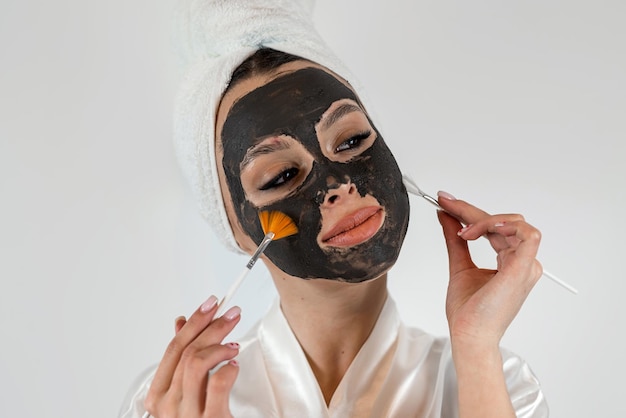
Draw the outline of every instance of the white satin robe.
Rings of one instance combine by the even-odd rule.
[[[240,341],[241,349],[237,359],[240,364],[240,372],[232,392],[230,404],[234,418],[333,418],[362,417],[375,418],[392,417],[405,418],[412,417],[447,418],[458,417],[456,377],[451,355],[449,339],[434,337],[420,330],[404,326],[400,320],[394,301],[389,297],[372,332],[344,376],[327,406],[313,373],[301,348],[284,317],[277,301],[263,319]],[[529,418],[549,417],[548,408],[538,381],[529,367],[521,358],[506,350],[502,350],[503,364],[509,394],[518,417]],[[129,393],[120,413],[120,418],[141,418],[144,412],[143,403],[155,370],[154,366],[141,377]]]

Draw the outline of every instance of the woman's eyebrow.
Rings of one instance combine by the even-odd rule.
[[[320,129],[323,130],[327,129],[336,122],[344,116],[349,113],[356,112],[362,112],[361,108],[355,104],[351,103],[344,103],[339,106],[328,114],[321,123]]]
[[[259,156],[282,150],[286,150],[290,148],[290,144],[286,141],[282,140],[279,138],[273,138],[274,140],[269,143],[265,140],[249,148],[244,156],[240,165],[240,168],[242,171]]]

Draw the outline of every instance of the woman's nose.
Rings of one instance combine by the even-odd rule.
[[[348,197],[357,193],[357,190],[355,185],[349,181],[346,183],[339,183],[334,181],[328,186],[329,188],[325,196],[323,201],[322,206],[333,206],[337,204],[342,200]]]

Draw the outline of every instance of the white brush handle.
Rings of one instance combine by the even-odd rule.
[[[244,269],[240,274],[236,280],[231,286],[226,294],[219,303],[215,318],[219,318],[225,311],[227,303],[231,300],[235,293],[258,259],[275,237],[274,233],[270,231],[266,234]]]
[[[551,273],[544,269],[543,272],[543,276],[545,276],[574,294],[578,294],[578,290],[564,281],[560,279]]]
[[[245,278],[252,269],[245,267],[236,280],[231,286],[225,296],[223,297],[218,306],[218,309],[215,315],[215,318],[219,318],[223,314],[226,309],[228,302],[230,301]]]

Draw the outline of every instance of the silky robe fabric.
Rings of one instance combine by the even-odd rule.
[[[243,372],[235,382],[230,401],[231,411],[235,418],[270,418],[287,417],[344,418],[352,417],[367,418],[393,417],[398,418],[458,418],[456,378],[448,338],[436,338],[418,329],[408,328],[400,321],[394,301],[388,298],[372,332],[343,378],[327,406],[304,353],[281,311],[278,300],[262,321],[241,340],[242,347],[237,359]],[[537,379],[525,361],[503,348],[502,354],[506,383],[517,418],[547,418],[550,413]],[[131,390],[120,414],[120,418],[141,418],[144,411],[143,403],[156,367],[144,374]]]

